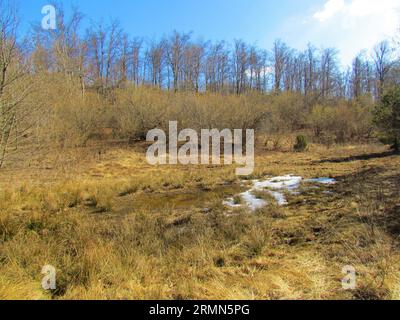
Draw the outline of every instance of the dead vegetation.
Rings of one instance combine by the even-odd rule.
[[[0,297],[7,299],[230,299],[399,299],[399,293],[398,192],[399,158],[395,154],[363,160],[358,158],[365,152],[374,153],[385,152],[381,147],[347,147],[324,150],[312,145],[310,153],[261,153],[257,156],[255,177],[295,173],[306,177],[333,176],[339,184],[318,190],[309,190],[296,197],[289,198],[289,206],[281,207],[272,204],[254,214],[244,211],[228,216],[222,202],[225,197],[236,193],[235,189],[219,189],[224,185],[239,185],[233,168],[192,166],[188,167],[149,167],[143,160],[144,155],[132,150],[114,150],[99,160],[91,160],[76,177],[53,181],[45,186],[20,183],[13,186],[1,183],[0,258]],[[41,268],[48,263],[57,268],[57,290],[50,293],[41,289]],[[345,292],[341,286],[343,265],[353,265],[357,271],[357,290]],[[333,161],[339,155],[350,160],[341,162]],[[160,196],[164,205],[155,204]],[[195,194],[192,198],[185,199],[185,194]],[[147,208],[140,199],[148,202]],[[195,202],[197,195],[202,201]]]

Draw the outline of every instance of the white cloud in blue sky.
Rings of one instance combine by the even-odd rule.
[[[293,45],[297,47],[304,47],[307,41],[324,47],[336,47],[340,52],[340,57],[344,65],[349,65],[354,57],[363,49],[370,50],[375,44],[384,39],[392,38],[399,31],[400,25],[400,0],[326,0],[322,7],[317,7],[305,15],[301,15],[293,17],[286,21],[285,26],[288,36],[288,41]]]
[[[345,4],[344,0],[328,0],[325,4],[323,9],[319,11],[315,12],[313,16],[321,22],[323,22],[331,18],[336,14],[343,10],[345,6]]]

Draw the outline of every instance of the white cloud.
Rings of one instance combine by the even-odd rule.
[[[394,11],[399,8],[400,4],[400,0],[332,0],[328,0],[325,4],[323,9],[314,13],[313,17],[321,22],[327,21],[338,16],[345,18],[363,17],[371,15],[382,15],[390,14]]]
[[[392,13],[398,9],[400,5],[400,0],[353,0],[348,4],[346,13],[352,16],[359,17],[371,15],[375,15],[388,14]]]
[[[344,0],[328,0],[325,4],[324,9],[320,11],[318,11],[314,14],[314,18],[319,20],[319,21],[323,22],[327,20],[344,9],[345,8],[345,4]]]
[[[389,39],[395,35],[400,26],[400,0],[326,0],[324,7],[317,11],[311,14],[311,20],[304,26],[307,30],[303,37],[308,37],[307,41],[327,47],[332,46],[339,49],[343,63],[347,65],[351,63],[352,59],[363,49],[369,50],[377,43],[385,39]]]

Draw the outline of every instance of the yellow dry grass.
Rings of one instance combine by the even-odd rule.
[[[281,207],[272,204],[253,214],[243,211],[227,216],[221,200],[240,188],[240,179],[235,176],[234,167],[216,166],[176,166],[154,167],[147,165],[142,149],[114,148],[98,157],[90,156],[75,157],[66,170],[67,158],[47,156],[47,167],[34,165],[27,169],[2,171],[0,177],[0,299],[400,299],[399,204],[400,157],[387,154],[382,146],[345,146],[328,149],[313,145],[307,153],[257,151],[255,174],[250,178],[294,174],[306,177],[335,177],[339,183],[325,190],[305,190],[300,196],[288,196],[289,206]],[[41,289],[41,268],[48,263],[57,268],[57,290],[48,292]],[[351,264],[357,271],[357,289],[352,291],[342,290],[342,267]]]

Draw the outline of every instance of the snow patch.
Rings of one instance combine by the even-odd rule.
[[[274,177],[274,178],[264,181],[260,182],[260,181],[255,182],[254,186],[255,188],[264,189],[266,188],[276,190],[282,189],[286,189],[291,190],[299,188],[300,184],[302,180],[302,177],[288,175],[286,176]]]
[[[268,192],[274,197],[278,204],[278,205],[283,206],[288,204],[288,203],[283,193],[274,191],[273,191]]]
[[[266,206],[269,203],[263,199],[258,198],[252,193],[259,191],[268,191],[271,196],[275,199],[278,205],[283,206],[288,204],[284,192],[288,192],[294,195],[300,195],[299,189],[301,185],[302,181],[309,183],[332,185],[336,183],[336,180],[331,178],[317,178],[304,180],[299,176],[287,175],[285,176],[280,176],[265,180],[266,181],[253,180],[253,186],[247,191],[240,194],[239,195],[247,207],[253,211],[260,209]],[[242,207],[242,204],[236,204],[233,198],[230,198],[223,202],[224,205],[234,208]]]
[[[257,197],[252,194],[253,189],[251,190],[250,190],[241,194],[240,195],[248,207],[253,211],[255,211],[264,207],[268,204],[265,200],[257,198]]]
[[[321,184],[325,184],[330,185],[336,184],[336,180],[332,178],[317,178],[313,179],[309,179],[305,180],[305,182]]]
[[[231,207],[241,207],[241,204],[236,204],[233,198],[228,198],[227,200],[223,202],[223,206],[224,205]]]

